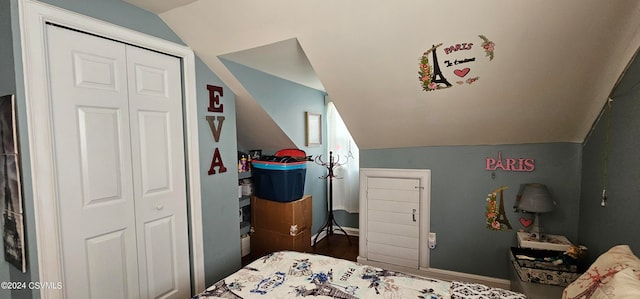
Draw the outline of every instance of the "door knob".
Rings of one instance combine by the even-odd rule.
[[[416,209],[413,209],[412,216],[413,222],[416,222],[416,211],[417,213]]]
[[[157,205],[156,208],[157,210],[161,210],[165,207],[162,205]]]

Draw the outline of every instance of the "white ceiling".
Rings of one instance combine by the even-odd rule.
[[[272,135],[282,134],[277,127],[220,61],[222,57],[329,93],[360,149],[452,145],[508,144],[548,142],[583,142],[618,79],[640,45],[640,0],[541,0],[481,1],[459,0],[442,1],[428,0],[409,1],[281,0],[261,1],[183,0],[177,1],[125,0],[158,14],[237,95],[239,134],[252,126],[261,128],[261,133],[245,133],[238,137],[256,141],[258,147],[267,142],[292,143],[285,137]],[[453,87],[441,90],[423,91],[418,80],[418,62],[423,53],[440,42],[444,44],[436,50],[441,70]],[[495,43],[494,60],[485,55],[480,34]],[[473,48],[445,54],[443,49],[459,43],[473,43]],[[453,70],[462,71],[466,65],[473,70],[457,84]],[[446,61],[462,60],[474,56],[475,61],[464,64],[447,66]],[[470,85],[462,80],[475,77],[479,79]],[[427,56],[433,65],[433,56]]]

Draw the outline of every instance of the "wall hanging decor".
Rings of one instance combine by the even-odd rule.
[[[526,228],[529,228],[533,223],[533,219],[530,219],[522,217],[519,220],[522,226]]]
[[[0,197],[4,200],[2,209],[3,244],[5,255],[5,260],[19,269],[23,272],[26,272],[25,242],[24,239],[24,218],[22,204],[21,180],[20,173],[17,133],[15,114],[15,100],[13,95],[9,95],[0,97],[0,141],[2,145],[0,176],[0,180],[3,184],[0,188]]]
[[[456,42],[443,46],[444,43],[433,44],[431,48],[427,49],[420,58],[419,65],[418,77],[421,87],[425,91],[430,91],[448,88],[455,86],[449,80],[459,86],[472,84],[479,80],[481,71],[481,64],[494,60],[495,54],[495,43],[483,35],[478,35],[478,37],[460,42]],[[441,67],[438,58],[439,54],[443,62]]]
[[[503,191],[509,187],[502,186],[489,193],[486,199],[487,204],[486,207],[486,224],[487,228],[491,230],[502,231],[508,231],[512,229],[504,208]]]
[[[209,93],[209,104],[207,108],[207,112],[216,113],[224,113],[224,105],[220,101],[220,97],[223,96],[223,88],[219,86],[207,85],[206,87]],[[210,130],[212,134],[214,142],[218,143],[222,131],[222,127],[226,116],[214,115],[206,115],[205,118],[209,125]],[[214,175],[217,173],[223,173],[227,171],[227,168],[225,167],[218,147],[216,145],[212,158],[208,172],[209,175]]]
[[[527,172],[531,172],[535,170],[535,160],[532,158],[502,158],[501,152],[498,153],[496,158],[490,157],[485,158],[485,170],[490,171],[494,171],[500,169],[504,171]]]
[[[322,115],[319,113],[305,112],[306,143],[304,144],[307,146],[320,146],[322,143]]]

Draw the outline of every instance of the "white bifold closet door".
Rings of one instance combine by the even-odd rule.
[[[51,91],[52,125],[58,206],[50,208],[59,212],[63,259],[64,292],[67,298],[189,298],[190,284],[185,166],[183,142],[182,101],[180,62],[178,58],[103,38],[50,25],[47,29],[49,74]]]

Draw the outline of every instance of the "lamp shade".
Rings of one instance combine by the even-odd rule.
[[[556,205],[555,201],[551,197],[545,185],[537,183],[530,183],[523,186],[521,195],[518,206],[518,209],[526,212],[535,213],[544,213],[553,211]]]

